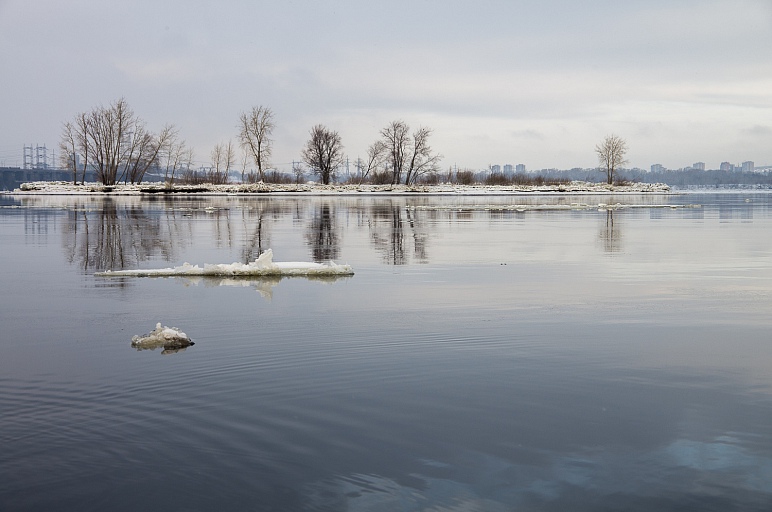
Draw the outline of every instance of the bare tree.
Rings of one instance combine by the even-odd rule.
[[[394,121],[381,130],[381,148],[371,146],[378,156],[385,154],[386,162],[392,172],[392,184],[397,184],[402,182],[404,175],[404,184],[409,185],[415,183],[418,177],[429,172],[437,172],[438,164],[442,156],[438,154],[434,154],[428,142],[432,129],[420,127],[411,136],[409,127],[404,121]]]
[[[193,156],[193,148],[188,148],[184,140],[178,140],[178,133],[175,131],[168,141],[164,151],[165,171],[165,182],[168,184],[173,184],[176,176],[181,174],[184,170],[189,170],[192,164]]]
[[[225,180],[227,183],[228,179],[230,170],[233,168],[236,162],[236,150],[231,139],[230,139],[224,149],[224,166]]]
[[[178,129],[172,124],[166,124],[157,136],[155,145],[157,152],[155,160],[155,163],[159,170],[165,159],[168,164],[168,158],[171,153],[172,147],[176,142],[178,135]],[[168,166],[167,168],[167,174],[168,172]]]
[[[77,158],[78,146],[76,129],[72,123],[67,122],[63,125],[62,136],[59,144],[60,154],[60,165],[64,168],[72,171],[73,179],[73,184],[77,186]]]
[[[231,140],[227,143],[221,143],[216,145],[211,152],[211,167],[205,178],[208,182],[216,184],[222,184],[227,183],[229,169],[233,166],[235,158],[235,151]]]
[[[264,179],[264,168],[266,168],[271,155],[272,143],[271,135],[275,127],[273,119],[274,115],[271,109],[263,106],[254,106],[249,113],[241,113],[239,126],[240,130],[239,136],[241,145],[249,154],[252,158],[257,168],[260,180]]]
[[[193,147],[184,146],[185,149],[183,153],[182,162],[182,169],[189,171],[193,168],[193,164],[195,159],[195,153]],[[183,145],[185,144],[183,140]]]
[[[367,160],[362,163],[360,183],[369,176],[370,172],[375,172],[386,162],[386,146],[383,140],[377,140],[367,148]]]
[[[140,183],[148,169],[156,163],[167,135],[167,127],[158,137],[148,131],[144,122],[135,115],[125,99],[121,98],[106,107],[101,106],[77,115],[74,122],[65,124],[60,145],[66,159],[63,163],[73,171],[73,181],[77,183],[77,154],[83,159],[81,182],[85,181],[85,173],[90,163],[96,170],[98,179],[105,185],[113,185],[120,181],[136,183]]]
[[[157,164],[164,140],[168,135],[168,131],[174,129],[167,125],[158,136],[146,131],[144,123],[140,122],[136,122],[134,131],[130,136],[130,145],[129,154],[125,161],[123,174],[125,183],[129,181],[133,184],[138,184],[142,182],[146,173],[150,167]]]
[[[439,168],[439,162],[442,157],[440,154],[432,154],[432,150],[428,143],[428,139],[432,132],[429,128],[421,127],[413,133],[412,144],[412,154],[410,162],[406,172],[405,184],[414,184],[419,177],[428,173],[438,172]]]
[[[242,148],[241,171],[241,182],[244,183],[246,179],[246,170],[249,158],[249,155],[246,149],[247,148]]]
[[[300,162],[293,162],[292,167],[292,171],[295,178],[295,184],[299,184],[303,182],[305,176],[305,172],[303,167]]]
[[[329,184],[336,170],[345,160],[341,138],[339,134],[320,124],[313,127],[310,133],[311,137],[307,142],[305,147],[302,152],[302,157],[304,161],[316,175],[320,176],[320,181],[324,184]]]
[[[119,178],[118,171],[122,164],[125,165],[130,157],[134,145],[130,143],[129,137],[134,130],[137,120],[132,109],[123,97],[107,107],[99,107],[91,112],[87,127],[87,136],[92,144],[98,176],[103,185],[115,185]]]
[[[607,175],[607,183],[612,185],[615,171],[620,167],[628,162],[625,158],[626,153],[628,148],[625,140],[613,134],[605,137],[603,141],[595,147],[595,151],[598,156],[601,172],[605,171]]]
[[[217,177],[221,172],[223,164],[224,150],[224,144],[218,144],[211,150],[211,154],[212,174]]]
[[[67,167],[73,171],[73,181],[77,184],[77,155],[82,156],[84,163],[82,180],[85,179],[85,173],[89,160],[93,160],[99,180],[106,185],[113,185],[117,181],[119,167],[125,171],[130,151],[129,135],[134,131],[133,127],[138,121],[123,98],[106,107],[101,106],[89,112],[78,114],[73,123],[68,122],[64,126],[60,145]]]
[[[406,158],[406,154],[409,150],[410,139],[409,136],[409,126],[402,121],[394,121],[380,131],[389,163],[393,173],[392,178],[392,184],[400,184]]]
[[[79,146],[83,160],[83,164],[81,178],[81,184],[85,184],[85,177],[89,162],[90,150],[89,140],[87,136],[88,117],[86,113],[81,113],[76,116],[75,126],[78,148]]]

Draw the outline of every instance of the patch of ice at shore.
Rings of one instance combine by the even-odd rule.
[[[266,249],[255,261],[245,264],[236,262],[229,264],[206,264],[202,267],[185,262],[182,266],[170,268],[135,270],[124,270],[99,272],[95,275],[104,277],[121,276],[146,277],[197,276],[207,277],[222,276],[319,276],[354,275],[351,265],[340,265],[331,261],[327,264],[310,262],[272,262],[273,254],[271,249]]]

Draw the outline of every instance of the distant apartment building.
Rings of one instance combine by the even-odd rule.
[[[516,167],[516,172],[519,173],[524,173],[526,172],[526,168],[524,164],[517,164]]]
[[[666,170],[664,166],[660,164],[654,164],[652,165],[651,165],[650,169],[652,173],[660,173],[665,171]]]
[[[755,170],[754,162],[752,161],[746,161],[741,163],[741,170],[744,172],[754,172]]]
[[[732,171],[733,169],[733,165],[729,162],[722,162],[720,165],[720,170],[723,171]]]
[[[509,176],[510,176],[514,174],[514,166],[511,164],[505,164],[503,167],[503,171],[504,175]]]
[[[697,162],[692,165],[692,169],[700,171],[705,171],[705,163],[703,162]]]

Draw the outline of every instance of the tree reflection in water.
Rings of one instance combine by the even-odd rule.
[[[384,262],[395,265],[401,265],[408,264],[413,256],[420,263],[428,263],[427,250],[428,233],[414,210],[394,203],[390,201],[373,205],[371,209],[371,218],[369,224],[371,240],[374,246],[382,255]],[[412,239],[412,246],[409,244]]]
[[[622,247],[622,232],[618,217],[615,223],[614,212],[610,209],[606,210],[605,221],[599,232],[599,238],[602,242],[604,251],[610,253],[620,252]]]
[[[62,218],[63,246],[68,261],[81,267],[84,272],[137,268],[144,260],[159,259],[180,263],[175,256],[203,229],[211,229],[215,245],[237,250],[243,264],[254,261],[262,252],[272,247],[274,229],[303,238],[314,262],[337,260],[342,256],[343,234],[352,229],[369,238],[370,245],[387,265],[404,265],[429,262],[430,235],[446,223],[466,223],[475,221],[474,209],[461,205],[446,209],[421,208],[436,205],[438,200],[430,198],[306,198],[251,197],[247,198],[165,200],[160,198],[134,200],[109,198],[66,203],[64,217],[40,209],[55,220],[43,222],[31,212],[25,226],[26,232],[43,237],[50,224]],[[598,233],[599,247],[607,253],[622,251],[621,213],[608,208],[601,219]],[[504,223],[523,218],[521,212],[493,210],[487,213],[491,221]]]
[[[317,207],[306,234],[306,239],[311,249],[313,261],[318,262],[324,262],[338,259],[340,252],[340,235],[336,220],[335,211],[328,202],[324,202]]]
[[[242,253],[242,263],[248,263],[255,260],[262,252],[271,247],[270,236],[270,232],[268,228],[268,220],[278,217],[282,209],[267,200],[259,200],[254,204],[247,208],[242,208],[242,222],[245,235],[245,243]]]
[[[175,218],[175,212],[166,210],[166,222],[162,222],[162,216],[150,215],[141,207],[133,205],[119,207],[110,199],[105,199],[98,209],[83,209],[79,208],[68,210],[63,229],[63,241],[65,253],[70,263],[77,263],[85,271],[115,270],[136,267],[139,263],[157,255],[161,256],[167,261],[173,258],[176,244],[182,243],[185,237],[180,236],[181,229]]]

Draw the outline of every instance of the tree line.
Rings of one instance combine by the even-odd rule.
[[[85,182],[85,170],[90,166],[95,169],[98,181],[109,186],[119,183],[141,184],[149,171],[161,172],[167,184],[177,180],[216,183],[225,183],[231,171],[240,164],[242,181],[263,181],[267,178],[274,139],[275,115],[271,108],[260,105],[240,114],[238,122],[238,146],[231,141],[217,144],[210,153],[211,165],[202,172],[193,168],[194,150],[180,137],[178,127],[168,123],[158,132],[149,131],[144,120],[135,114],[124,98],[105,106],[99,106],[75,115],[73,119],[64,123],[59,147],[61,165],[72,173],[73,184]],[[441,155],[433,151],[429,143],[432,128],[420,127],[412,131],[404,121],[395,120],[381,130],[377,139],[368,147],[366,159],[356,159],[360,182],[367,179],[385,183],[411,185],[428,175],[438,172]],[[301,151],[302,161],[323,184],[331,183],[346,160],[342,139],[339,133],[320,123],[310,129],[309,137]],[[305,170],[297,164],[292,169],[298,180],[305,174]],[[246,169],[251,162],[256,170],[247,173]]]
[[[210,154],[211,165],[202,172],[193,168],[194,151],[179,135],[179,130],[172,124],[167,124],[157,133],[149,130],[144,122],[122,97],[108,106],[99,106],[78,114],[70,121],[64,123],[59,146],[62,166],[72,172],[73,183],[84,182],[86,169],[91,165],[96,171],[97,179],[106,186],[122,182],[140,184],[151,169],[162,174],[168,184],[178,179],[190,183],[225,183],[239,160],[237,146],[231,141],[215,145]],[[395,120],[379,131],[378,138],[367,148],[366,159],[358,158],[354,163],[360,183],[366,180],[374,183],[411,185],[421,181],[426,183],[439,182],[439,163],[442,156],[431,148],[429,141],[433,129],[421,126],[413,131],[403,120]],[[275,115],[269,107],[260,105],[240,114],[238,124],[238,146],[241,150],[241,182],[266,181],[272,153]],[[320,123],[311,128],[308,139],[301,151],[302,161],[323,184],[332,183],[346,159],[340,134]],[[626,161],[627,142],[617,135],[608,135],[595,148],[599,163],[598,171],[605,172],[607,183],[611,184]],[[459,184],[471,181],[472,171],[462,171],[454,177]],[[297,182],[304,178],[305,169],[294,163],[293,170]],[[246,169],[251,160],[257,170],[247,174]]]

